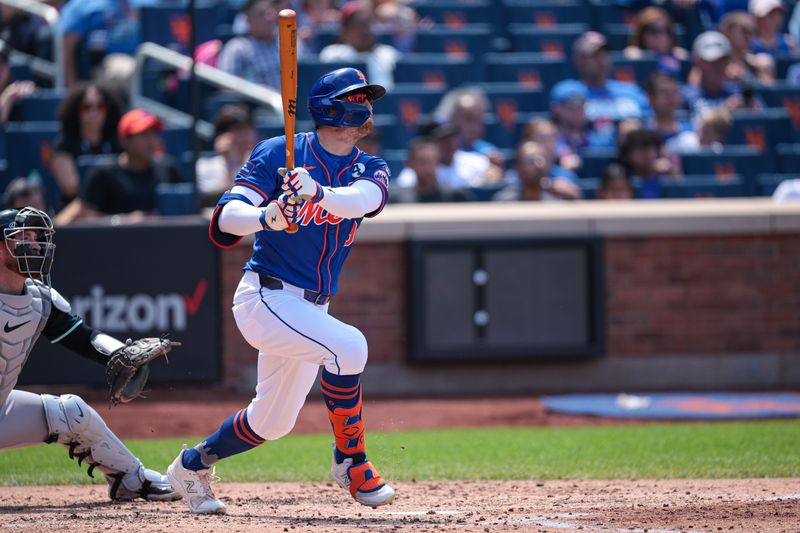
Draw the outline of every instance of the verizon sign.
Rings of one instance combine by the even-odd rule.
[[[170,353],[169,364],[157,362],[151,366],[151,382],[213,382],[220,376],[220,326],[218,272],[218,251],[207,238],[207,221],[199,217],[192,223],[173,224],[169,218],[157,225],[58,228],[54,239],[57,247],[51,284],[71,303],[73,313],[83,318],[89,326],[121,339],[169,334],[171,339],[182,342],[182,346]],[[21,384],[105,384],[104,370],[99,366],[42,337],[38,342],[21,376]]]

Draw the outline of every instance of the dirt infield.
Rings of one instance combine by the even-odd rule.
[[[681,531],[706,532],[730,531],[752,533],[800,532],[800,479],[762,479],[754,480],[695,480],[447,482],[397,482],[398,498],[391,507],[375,510],[359,506],[334,484],[250,484],[220,483],[215,490],[229,508],[228,516],[191,516],[182,502],[114,504],[106,501],[104,486],[34,487],[0,487],[0,531],[40,532],[49,530],[91,532],[115,530],[171,533],[177,531],[227,532],[274,531],[348,532],[369,529],[385,530],[490,532],[507,531],[677,532]],[[458,399],[368,400],[363,411],[369,430],[391,431],[404,429],[471,426],[544,426],[616,424],[620,421],[548,414],[534,398],[503,398],[499,399]],[[152,391],[150,398],[108,410],[103,391],[77,391],[101,413],[111,428],[123,438],[168,437],[209,434],[225,418],[248,403],[249,397],[222,390],[189,391],[171,390]],[[295,432],[326,432],[330,429],[320,399],[310,398],[301,412]]]
[[[226,516],[190,516],[183,502],[114,504],[104,501],[104,487],[53,487],[0,488],[0,512],[3,516],[0,530],[20,532],[65,531],[95,532],[114,531],[174,532],[178,531],[229,532],[271,531],[280,532],[309,531],[322,533],[379,530],[486,532],[504,531],[675,532],[704,532],[787,533],[800,531],[800,510],[797,480],[756,480],[622,481],[426,482],[397,484],[398,498],[392,506],[375,510],[358,505],[334,484],[218,484],[216,491],[230,509]]]

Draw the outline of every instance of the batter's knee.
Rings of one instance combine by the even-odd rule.
[[[340,346],[339,352],[337,354],[336,361],[326,364],[326,368],[331,372],[336,374],[345,375],[360,374],[364,370],[368,357],[368,346],[365,336],[357,329],[353,327]]]

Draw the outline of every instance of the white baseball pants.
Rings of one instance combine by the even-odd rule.
[[[262,288],[257,273],[246,271],[241,280],[234,295],[233,313],[238,327],[246,341],[259,351],[258,360],[256,394],[247,409],[248,422],[262,439],[275,440],[289,433],[294,426],[300,410],[315,381],[320,365],[324,365],[329,372],[340,375],[360,374],[363,370],[368,356],[366,339],[359,330],[329,315],[327,305],[316,305],[304,299],[302,289],[285,283],[282,291]]]

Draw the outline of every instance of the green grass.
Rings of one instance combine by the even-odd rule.
[[[387,479],[583,479],[686,478],[800,477],[800,424],[794,421],[762,421],[586,427],[545,427],[506,429],[448,429],[367,434],[370,456]],[[223,460],[217,468],[224,481],[328,481],[330,435],[290,435],[278,441],[267,443],[255,450]],[[56,444],[0,452],[0,485],[49,484],[71,484],[92,482],[85,474],[86,469],[67,459],[65,450]],[[199,438],[127,441],[128,446],[147,466],[163,471],[176,455],[181,443],[195,444]]]

